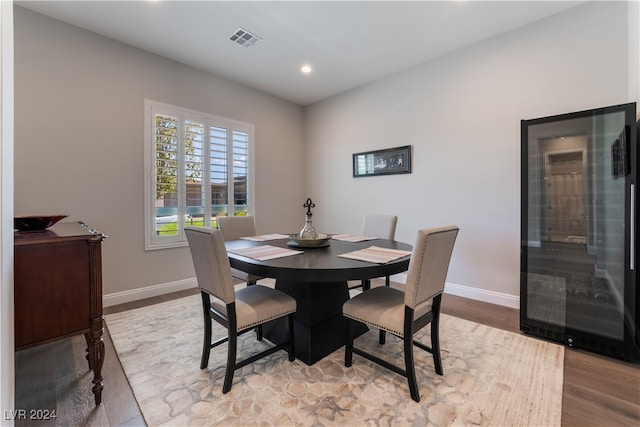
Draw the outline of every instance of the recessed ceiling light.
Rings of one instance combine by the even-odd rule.
[[[307,74],[311,73],[312,69],[310,65],[303,65],[301,68],[302,73]]]

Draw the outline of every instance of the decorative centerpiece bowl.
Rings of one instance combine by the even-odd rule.
[[[61,220],[67,217],[69,215],[51,215],[49,216],[43,215],[39,216],[20,216],[14,217],[14,228],[21,232],[30,231],[43,231],[55,224]]]
[[[326,234],[318,234],[312,224],[312,215],[311,208],[316,207],[311,198],[308,197],[303,207],[308,209],[305,215],[305,225],[299,233],[295,235],[290,235],[290,239],[286,245],[299,248],[316,248],[325,247],[330,245],[330,236]]]
[[[307,248],[317,248],[329,246],[330,242],[331,236],[324,234],[317,234],[316,239],[305,239],[301,238],[299,234],[294,235],[290,235],[290,239],[287,243],[287,245],[292,247]]]

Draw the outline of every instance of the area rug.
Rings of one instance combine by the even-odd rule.
[[[311,366],[298,361],[289,362],[285,352],[279,352],[236,371],[231,391],[224,395],[221,391],[226,360],[226,344],[212,350],[208,369],[199,369],[202,340],[201,297],[195,295],[171,301],[106,316],[108,331],[148,426],[336,426],[421,425],[445,426],[454,425],[505,426],[559,426],[561,419],[564,350],[562,346],[445,315],[441,319],[441,344],[444,375],[440,376],[434,372],[432,355],[416,348],[414,352],[421,402],[417,403],[410,398],[406,379],[355,355],[352,367],[344,367],[344,347]],[[372,330],[357,339],[357,344],[399,364],[403,364],[401,340],[389,335],[384,346],[377,344],[377,330]],[[239,341],[239,355],[243,357],[265,345],[255,339],[255,334],[247,333]],[[428,327],[415,336],[424,342],[429,342]],[[214,323],[214,337],[224,335],[224,329]]]

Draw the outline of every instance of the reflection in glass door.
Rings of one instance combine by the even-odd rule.
[[[635,299],[635,283],[630,284],[629,261],[631,243],[627,213],[629,208],[628,188],[636,167],[627,166],[626,174],[615,173],[618,167],[614,146],[622,139],[627,146],[631,143],[629,120],[635,118],[635,104],[627,104],[633,106],[633,113],[629,114],[631,108],[605,109],[533,120],[523,121],[522,291],[521,300],[521,329],[573,345],[607,346],[613,342],[623,342],[635,324],[635,306],[630,307],[628,295]],[[606,344],[593,344],[600,340]]]
[[[547,170],[545,177],[547,181],[548,215],[548,226],[550,242],[585,243],[586,237],[584,203],[584,195],[585,191],[583,177],[583,151],[572,151],[565,153],[549,153],[546,160]]]

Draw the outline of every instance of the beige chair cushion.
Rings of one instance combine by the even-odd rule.
[[[363,220],[362,229],[362,235],[365,236],[382,238],[394,241],[397,221],[397,216],[393,215],[375,214],[366,214]]]
[[[233,281],[230,264],[224,242],[220,231],[214,229],[202,227],[186,227],[185,232],[189,243],[189,247],[191,252],[199,287],[211,295],[216,297],[227,303],[233,302],[235,297]]]
[[[243,237],[256,236],[255,220],[253,216],[221,216],[217,218],[218,228],[221,232],[225,241],[237,240]],[[243,282],[255,282],[259,280],[263,277],[250,274],[234,268],[231,268],[232,276],[237,279]]]
[[[459,230],[457,226],[450,226],[419,230],[410,260],[405,289],[405,304],[413,309],[423,302],[429,301],[435,296],[443,292],[449,265],[455,241]]]
[[[253,327],[270,320],[276,319],[296,311],[296,301],[288,295],[278,290],[259,285],[242,288],[236,291],[236,307],[237,331]],[[210,304],[218,311],[226,315],[226,306],[220,299],[213,297]]]
[[[236,279],[240,282],[255,282],[263,278],[262,276],[258,276],[236,269],[232,267],[231,269],[232,275],[232,277]]]
[[[256,234],[255,220],[253,216],[221,216],[217,218],[218,227],[222,233],[224,240],[228,241],[240,239],[242,237],[255,236]]]
[[[347,301],[343,307],[343,314],[347,317],[365,323],[394,334],[400,337],[404,337],[404,314],[405,310],[404,297],[404,292],[390,287],[375,287]],[[415,319],[427,313],[432,308],[432,302],[430,300],[417,307],[414,314]]]

